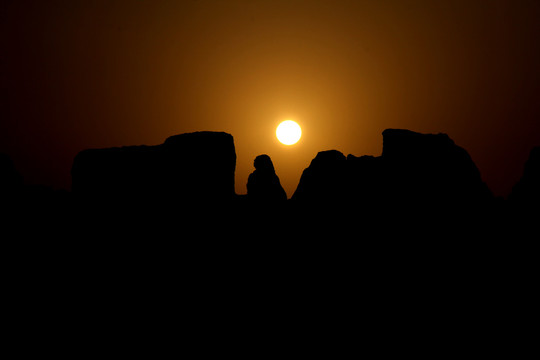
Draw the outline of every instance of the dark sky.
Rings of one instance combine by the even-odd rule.
[[[302,171],[318,151],[334,149],[357,155],[380,155],[384,128],[402,128],[431,133],[445,132],[471,155],[494,194],[506,196],[520,175],[531,147],[540,145],[540,2],[536,0],[444,1],[315,1],[254,1],[135,1],[31,1],[17,0],[0,2],[1,87],[0,120],[0,152],[9,153],[27,183],[70,189],[70,163],[79,151],[86,148],[162,143],[169,135],[200,130],[226,131],[234,135],[237,154],[236,193],[244,193],[254,157],[263,153],[270,155],[289,198],[293,194]],[[303,137],[297,145],[286,147],[275,139],[275,126],[284,119],[294,119],[303,127]]]

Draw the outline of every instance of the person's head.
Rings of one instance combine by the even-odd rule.
[[[272,162],[270,157],[268,155],[264,154],[256,157],[254,161],[254,166],[256,170],[264,171],[275,172],[275,170]]]

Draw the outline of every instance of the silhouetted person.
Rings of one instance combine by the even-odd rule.
[[[285,192],[280,183],[278,176],[276,175],[274,167],[270,157],[265,154],[256,157],[254,163],[255,171],[249,175],[247,186],[248,198],[252,201],[260,203],[277,203],[286,201],[287,197]]]

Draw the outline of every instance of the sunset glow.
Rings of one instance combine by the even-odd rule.
[[[279,141],[285,145],[292,145],[298,142],[301,137],[302,132],[300,126],[295,122],[291,120],[282,121],[278,126],[276,130],[276,135]]]

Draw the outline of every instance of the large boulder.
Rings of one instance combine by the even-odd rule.
[[[388,129],[383,132],[383,145],[382,162],[384,163],[387,188],[387,193],[397,201],[414,202],[421,204],[439,204],[443,206],[451,204],[459,204],[482,203],[491,199],[492,194],[482,179],[479,171],[466,150],[458,146],[445,134],[421,134],[407,130],[393,129]]]
[[[256,157],[254,163],[255,171],[249,175],[247,185],[247,191],[248,199],[254,203],[267,204],[274,204],[286,201],[287,200],[287,196],[275,171],[271,158],[268,155],[264,154]]]
[[[234,141],[232,135],[222,132],[194,132],[169,137],[163,144],[154,146],[132,146],[83,150],[75,157],[72,169],[72,190],[77,199],[115,201],[130,203],[149,202],[164,202],[175,204],[186,202],[204,203],[229,201],[235,196],[234,183],[236,160]]]
[[[343,201],[345,180],[346,158],[342,153],[336,150],[320,151],[310,164],[310,166],[303,171],[299,184],[291,199],[295,201],[311,203],[325,204],[331,202],[339,202]]]
[[[491,193],[481,178],[480,173],[467,152],[456,144],[445,134],[422,134],[407,130],[388,129],[383,132],[383,153],[380,157],[367,156],[357,157],[350,154],[346,159],[339,151],[333,150],[319,153],[302,175],[297,189],[292,199],[301,202],[327,204],[331,202],[337,202],[357,209],[369,211],[375,209],[394,210],[424,210],[464,208],[468,206],[485,204],[493,198]]]

